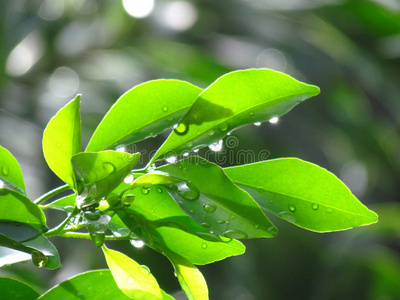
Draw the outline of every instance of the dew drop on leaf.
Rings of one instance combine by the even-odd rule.
[[[177,159],[177,157],[175,156],[170,156],[166,158],[167,163],[171,164],[176,163]]]
[[[246,233],[240,230],[228,230],[226,231],[222,234],[226,237],[234,239],[245,239],[249,236]]]
[[[249,112],[249,115],[252,116],[254,115],[254,112],[250,111],[252,112]]]
[[[215,134],[213,133],[215,133],[213,129],[211,129],[208,134],[211,136]]]
[[[91,233],[90,235],[93,242],[96,246],[97,247],[101,247],[103,245],[105,238],[105,233]]]
[[[258,223],[257,225],[256,223],[254,226],[255,229],[258,229],[259,227]]]
[[[162,194],[163,192],[162,188],[158,187],[156,189],[157,193]]]
[[[220,220],[217,222],[221,225],[226,223],[226,221],[224,220]]]
[[[218,152],[222,150],[223,146],[223,141],[221,140],[219,141],[214,143],[209,145],[210,146],[208,146],[211,151]]]
[[[146,244],[141,240],[137,240],[134,239],[130,240],[130,243],[136,248],[141,248]]]
[[[187,133],[189,128],[189,126],[184,123],[180,123],[174,128],[174,132],[179,135],[183,135]]]
[[[210,224],[206,222],[200,224],[204,227],[210,227]]]
[[[133,182],[134,178],[134,176],[135,175],[132,174],[128,175],[128,176],[124,178],[124,183],[125,183],[129,184]]]
[[[220,236],[220,240],[225,243],[227,243],[233,240],[232,239],[232,238],[224,236]]]
[[[148,188],[143,187],[141,188],[141,192],[144,196],[145,195],[149,194],[150,189]]]
[[[279,119],[279,117],[275,116],[273,117],[269,120],[269,123],[274,124],[278,123]]]
[[[221,131],[225,131],[228,130],[229,126],[227,122],[224,122],[222,123],[218,126]]]
[[[42,253],[38,251],[32,251],[31,256],[32,261],[34,265],[40,268],[44,267],[47,265],[48,261],[48,257],[47,257]]]
[[[7,166],[3,166],[2,169],[2,171],[3,175],[8,176],[9,172],[9,170]]]
[[[193,143],[194,142],[190,141],[186,144],[187,146],[188,147],[192,147]]]
[[[133,202],[135,198],[135,196],[131,194],[129,194],[125,196],[123,200],[125,203],[129,203],[129,204],[133,203]]]
[[[279,213],[278,212],[278,216],[283,219],[289,222],[294,223],[296,222],[296,217],[290,212],[284,211]]]
[[[163,106],[162,109],[163,112],[167,112],[169,108],[167,107],[169,106]]]
[[[202,243],[201,246],[204,250],[205,249],[207,248],[207,244],[206,243]]]
[[[103,169],[109,174],[114,173],[116,171],[116,167],[111,163],[107,162],[104,162],[103,165]]]
[[[147,275],[148,275],[150,274],[150,270],[147,266],[143,265],[141,265],[139,269],[140,271]]]
[[[189,154],[189,152],[184,152],[183,155],[185,157],[187,157]]]
[[[203,205],[203,208],[205,212],[209,214],[215,212],[215,211],[217,207],[213,205],[210,205],[207,204]]]
[[[261,124],[261,122],[256,122],[252,124],[255,126],[260,126]]]
[[[119,152],[126,152],[126,148],[125,145],[119,145],[116,147],[116,151]]]
[[[312,209],[315,210],[316,210],[320,207],[319,206],[317,203],[313,203],[312,205]]]
[[[295,212],[296,211],[296,207],[293,205],[289,205],[288,207],[291,212]]]
[[[113,231],[114,236],[118,237],[127,236],[130,234],[130,230],[126,228],[124,228],[122,227],[115,231]]]

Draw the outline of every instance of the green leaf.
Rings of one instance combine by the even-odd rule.
[[[0,221],[0,246],[9,248],[11,249],[2,249],[0,252],[0,265],[6,265],[31,259],[34,264],[38,267],[45,267],[49,269],[55,269],[60,267],[60,259],[56,249],[40,231],[28,225],[15,222],[8,222]],[[30,255],[23,254],[25,253]]]
[[[61,179],[74,189],[75,189],[75,182],[74,175],[70,161],[73,155],[81,151],[81,131],[80,108],[80,103],[81,95],[78,95],[59,111],[50,121],[45,129],[43,136],[43,151],[45,159],[51,170]]]
[[[186,82],[175,80],[167,80],[163,79],[144,83],[135,87],[120,97],[120,98],[112,107],[101,122],[90,140],[86,150],[88,152],[93,152],[115,147],[121,144],[130,144],[160,133],[176,124],[187,111],[194,102],[201,91],[201,89]]]
[[[0,146],[0,187],[4,187],[15,190],[20,193],[26,195],[26,192],[22,172],[19,165],[17,161],[11,153],[6,149]]]
[[[248,238],[271,237],[276,236],[277,230],[274,226],[263,213],[259,206],[249,194],[238,187],[228,178],[222,169],[217,165],[197,156],[192,156],[175,164],[165,165],[158,169],[180,180],[180,183],[170,185],[169,192],[186,213],[202,225],[218,234],[223,235],[229,238],[244,239]]]
[[[238,185],[250,193],[260,205],[264,209],[278,216],[287,221],[309,230],[320,232],[325,232],[343,230],[362,225],[376,223],[378,216],[362,204],[336,176],[317,165],[294,158],[283,158],[223,169],[227,175]]]
[[[198,269],[198,268],[180,256],[168,251],[167,256],[173,265],[175,270],[176,275],[181,286],[188,299],[189,300],[208,300],[208,289],[207,284],[202,274]]]
[[[0,290],[1,292],[0,299],[6,300],[7,299],[12,300],[12,299],[35,300],[39,297],[39,293],[30,286],[23,282],[19,280],[12,278],[4,277],[0,277]]]
[[[76,202],[76,194],[73,194],[66,196],[56,200],[48,204],[44,205],[40,205],[40,208],[43,209],[50,209],[48,208],[55,209],[69,212],[73,212],[72,211]]]
[[[0,188],[0,220],[8,221],[12,221],[21,223],[25,223],[30,225],[41,230],[42,232],[47,230],[46,225],[46,221],[45,216],[41,209],[27,198],[23,195],[15,191],[2,188]]]
[[[75,276],[54,287],[37,299],[43,300],[74,300],[78,299],[103,300],[105,299],[110,300],[129,300],[133,299],[124,294],[118,287],[110,271],[108,270],[96,270],[83,273]]]
[[[96,153],[79,153],[73,156],[71,161],[77,180],[77,186],[78,196],[76,201],[79,208],[87,206],[100,201],[105,196],[118,186],[138,162],[140,155],[139,153],[131,154],[125,152],[111,151],[110,150]]]
[[[163,186],[153,186],[147,189],[137,188],[129,192],[135,199],[129,208],[125,209],[129,212],[133,212],[140,215],[147,220],[154,242],[161,252],[166,248],[176,253],[195,264],[206,264],[223,259],[229,256],[239,255],[245,253],[245,248],[243,244],[233,239],[224,239],[222,241],[199,224],[187,215],[172,198]],[[119,212],[122,220],[129,226],[130,215]]]
[[[175,156],[191,150],[220,140],[235,128],[248,124],[267,121],[274,117],[279,117],[285,114],[301,102],[319,93],[318,87],[302,83],[285,74],[266,69],[248,69],[229,73],[221,77],[201,93],[194,104],[181,120],[178,126],[153,157],[152,161],[166,154],[171,151],[175,151]]]
[[[124,254],[120,252],[108,249],[104,245],[102,248],[108,265],[118,286],[124,294],[136,300],[158,300],[163,298],[157,281],[146,266],[142,266]]]

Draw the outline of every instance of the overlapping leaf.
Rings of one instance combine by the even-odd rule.
[[[197,156],[192,156],[177,163],[160,167],[159,169],[180,180],[181,182],[169,185],[169,191],[180,206],[184,209],[187,214],[207,228],[218,234],[223,235],[227,237],[240,239],[264,237],[272,237],[276,235],[277,231],[274,226],[263,213],[259,206],[249,194],[236,186],[225,174],[221,168],[217,165]]]
[[[1,294],[0,299],[13,299],[36,300],[40,294],[30,286],[23,282],[19,280],[12,278],[4,277],[0,277],[0,288]]]
[[[19,164],[12,154],[6,149],[0,146],[0,187],[6,187],[14,190],[24,195],[26,195],[25,187],[22,172],[20,168]]]
[[[80,108],[80,101],[81,97],[79,94],[75,99],[71,100],[68,104],[58,111],[58,112],[50,121],[46,127],[43,136],[43,152],[47,163],[52,171],[61,179],[73,188],[75,188],[75,182],[74,175],[70,161],[73,155],[81,151],[81,131]]]
[[[221,139],[234,129],[247,124],[266,121],[274,117],[279,117],[286,113],[299,103],[319,93],[319,88],[315,86],[304,84],[285,74],[266,69],[250,69],[229,73],[221,77],[201,93],[191,108],[184,116],[176,128],[157,152],[152,160],[158,159],[172,150],[178,155],[204,145],[208,145]]]
[[[116,102],[101,122],[92,137],[87,147],[86,151],[91,152],[103,150],[123,144],[130,144],[160,133],[176,124],[187,111],[194,102],[201,91],[201,89],[186,82],[175,80],[162,80],[150,81],[137,86],[126,93]]]
[[[321,232],[342,230],[377,222],[377,215],[362,204],[336,176],[317,165],[294,158],[283,158],[246,165],[227,168],[224,169],[225,173],[238,185],[250,193],[262,208],[288,221],[306,229]]]

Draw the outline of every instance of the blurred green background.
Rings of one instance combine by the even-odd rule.
[[[400,299],[400,59],[400,2],[393,0],[205,0],[199,1],[137,0],[112,1],[78,0],[14,0],[0,2],[0,144],[12,152],[21,164],[29,196],[33,199],[61,183],[46,166],[41,150],[41,139],[44,127],[56,112],[78,93],[83,93],[83,138],[85,144],[106,111],[127,90],[144,81],[161,78],[175,78],[189,81],[204,88],[224,73],[242,68],[269,68],[287,73],[300,80],[320,86],[321,94],[299,106],[276,123],[244,127],[232,133],[240,141],[228,149],[236,152],[252,148],[257,153],[268,153],[270,158],[294,156],[323,166],[343,180],[360,200],[380,215],[378,224],[345,232],[324,234],[308,232],[271,217],[280,231],[276,238],[245,241],[247,254],[200,268],[204,273],[209,285],[211,299],[243,300],[284,299]],[[0,270],[0,275],[7,275],[23,279],[42,291],[73,275],[89,269],[106,267],[101,251],[88,241],[54,239],[64,266],[56,271],[36,269],[28,262]],[[108,245],[126,252],[137,261],[150,267],[163,289],[175,295],[176,299],[184,299],[168,262],[150,249],[136,249],[128,243],[117,242]],[[151,150],[162,144],[165,134],[141,143],[137,148]],[[48,216],[49,222],[55,222],[64,216],[57,213]],[[210,159],[218,161],[219,153]]]

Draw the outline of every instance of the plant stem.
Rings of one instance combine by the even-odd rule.
[[[61,186],[54,189],[48,192],[35,200],[34,203],[38,205],[49,199],[54,196],[62,192],[70,189],[69,185],[66,184],[66,185]]]
[[[73,232],[65,232],[59,235],[61,237],[82,238],[87,239],[91,239],[90,235],[89,233]],[[129,240],[129,237],[124,236],[126,237],[109,236],[105,236],[105,240]]]
[[[78,212],[78,210],[76,206],[75,206],[71,214],[69,214],[67,218],[59,225],[51,230],[43,234],[48,237],[51,236],[61,235],[65,229],[64,229],[65,227],[70,221]]]

